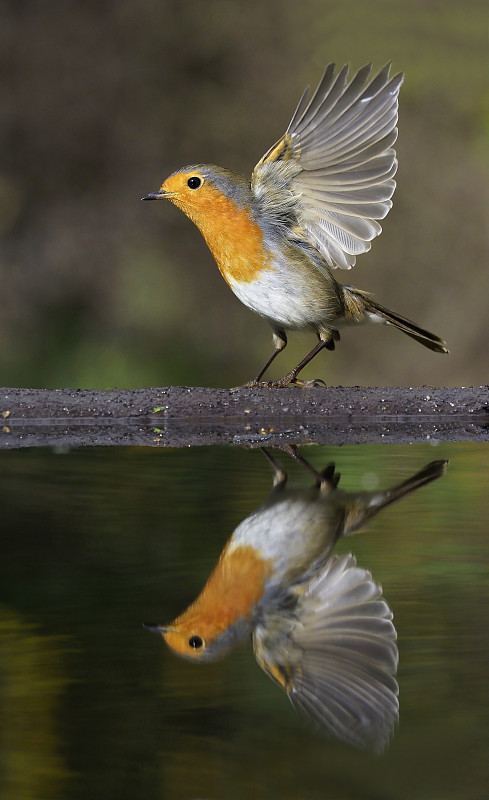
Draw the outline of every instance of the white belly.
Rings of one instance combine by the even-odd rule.
[[[236,296],[248,307],[266,319],[276,329],[317,330],[323,327],[335,327],[338,321],[339,302],[337,296],[337,289],[334,278],[330,278],[312,264],[307,263],[291,265],[281,262],[279,253],[271,269],[263,270],[254,281],[240,282],[227,275],[229,284]]]
[[[235,530],[229,545],[229,551],[241,546],[251,546],[259,552],[262,558],[273,563],[273,582],[279,582],[291,572],[303,572],[321,555],[326,554],[334,543],[338,523],[336,509],[330,504],[321,500],[319,491],[315,500],[301,492],[287,491],[277,502],[267,503],[246,519]]]
[[[239,283],[231,279],[229,283],[236,296],[248,307],[266,319],[275,327],[290,329],[302,329],[315,328],[317,324],[317,318],[311,305],[311,301],[299,287],[292,290],[279,279],[275,273],[268,271],[263,273],[257,280],[249,283]]]

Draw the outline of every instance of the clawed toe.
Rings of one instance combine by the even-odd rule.
[[[246,383],[237,387],[233,387],[229,390],[233,393],[243,389],[280,388],[284,388],[288,386],[296,385],[295,381],[288,380],[282,379],[274,381],[261,381],[253,380]]]
[[[324,380],[319,378],[316,378],[311,380],[307,380],[295,379],[294,383],[304,388],[327,388],[327,385]]]
[[[239,387],[234,387],[229,391],[236,392],[242,389],[273,388],[285,388],[292,387],[309,388],[326,387],[326,383],[321,379],[317,378],[312,380],[302,380],[295,377],[292,372],[278,380],[270,381],[252,380]]]
[[[235,387],[230,390],[233,392],[237,391],[243,389],[269,388],[272,386],[272,382],[255,380],[248,381],[248,382],[238,387]]]

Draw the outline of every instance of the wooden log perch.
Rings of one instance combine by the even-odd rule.
[[[176,447],[229,443],[247,446],[315,443],[337,445],[351,443],[437,441],[489,440],[489,390],[487,386],[467,388],[370,388],[348,387],[265,389],[239,389],[172,387],[131,390],[72,390],[0,389],[1,449],[40,446],[66,448],[90,445],[135,445]]]

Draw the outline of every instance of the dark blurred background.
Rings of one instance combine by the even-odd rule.
[[[233,386],[252,377],[272,349],[269,327],[231,295],[196,228],[175,208],[162,204],[142,204],[139,197],[158,188],[169,172],[188,163],[213,162],[249,175],[258,158],[284,131],[305,84],[317,82],[327,61],[350,62],[353,70],[371,60],[377,70],[388,60],[407,77],[401,90],[398,189],[382,235],[343,280],[374,292],[380,301],[449,340],[450,357],[434,354],[393,330],[375,327],[346,331],[336,354],[321,354],[308,372],[342,384],[424,384],[467,385],[487,382],[487,338],[489,179],[488,149],[489,125],[488,14],[485,0],[462,2],[320,0],[249,2],[234,0],[86,0],[68,3],[57,0],[4,0],[0,6],[0,236],[0,384],[5,386],[101,388],[177,384]],[[271,374],[282,374],[313,345],[313,338],[296,335]]]

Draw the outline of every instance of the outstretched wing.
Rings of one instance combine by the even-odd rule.
[[[255,630],[253,643],[258,662],[267,673],[285,689],[294,706],[316,721],[332,735],[362,749],[369,748],[379,752],[385,747],[398,718],[398,687],[395,677],[398,660],[395,629],[389,607],[381,597],[381,589],[372,579],[370,573],[357,567],[353,555],[332,557],[320,572],[308,582],[290,587],[287,601],[269,612],[264,611],[263,618]],[[296,604],[289,602],[294,594],[297,600]]]
[[[371,242],[382,230],[377,220],[385,218],[392,205],[391,198],[395,188],[394,176],[397,168],[395,151],[392,146],[397,138],[398,96],[403,77],[400,73],[389,79],[390,64],[386,65],[369,83],[371,65],[362,67],[348,84],[348,66],[335,75],[335,64],[329,64],[313,97],[308,103],[309,87],[304,93],[285,134],[262,158],[253,171],[252,188],[258,197],[273,180],[274,164],[278,174],[281,162],[292,161],[298,168],[290,171],[289,191],[301,197],[298,203],[301,224],[313,245],[319,250],[330,266],[349,269],[355,264],[356,256],[370,249]]]

